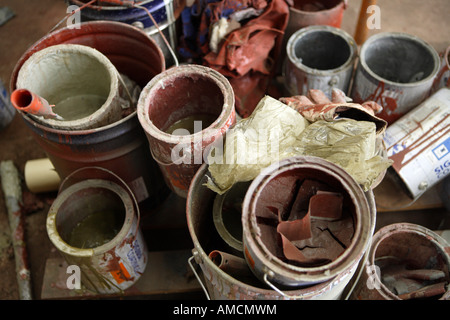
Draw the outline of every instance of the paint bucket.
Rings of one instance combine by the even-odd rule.
[[[287,46],[287,58],[285,66],[285,83],[288,91],[291,96],[298,95],[306,95],[309,89],[315,89],[321,90],[331,99],[333,89],[337,88],[347,93],[349,88],[349,84],[352,77],[355,60],[357,56],[357,47],[355,42],[349,34],[340,29],[328,26],[311,26],[299,30],[290,37]]]
[[[441,63],[441,67],[439,72],[434,82],[433,87],[433,92],[434,92],[444,87],[450,88],[450,47],[449,45],[443,54],[442,53]]]
[[[11,103],[10,99],[10,95],[6,88],[5,88],[3,83],[0,79],[0,131],[7,127],[10,124],[14,117],[16,113],[15,109]]]
[[[247,192],[244,200],[242,218],[244,251],[246,259],[251,269],[260,280],[269,281],[278,287],[293,288],[320,283],[331,280],[340,274],[348,271],[358,264],[369,244],[373,234],[374,226],[371,216],[371,209],[364,193],[361,188],[351,176],[341,167],[323,159],[315,157],[293,157],[274,164],[263,170],[258,177],[254,179]],[[352,224],[351,237],[346,240],[340,253],[335,255],[326,262],[308,265],[304,264],[295,264],[287,260],[282,260],[279,254],[270,241],[274,235],[270,225],[260,224],[258,216],[262,214],[267,205],[271,206],[275,203],[289,203],[290,191],[283,194],[273,192],[281,182],[288,191],[297,181],[316,181],[327,188],[339,193],[343,196],[342,209],[342,218],[346,215]],[[307,189],[304,194],[310,193]]]
[[[160,170],[150,155],[147,139],[135,112],[112,124],[94,129],[72,131],[50,128],[39,123],[28,115],[22,114],[24,120],[37,142],[45,151],[62,180],[72,172],[82,167],[97,166],[110,170],[122,178],[132,189],[141,207],[151,208],[162,202],[170,192],[164,183]],[[78,29],[62,28],[51,33],[42,38],[30,47],[22,56],[16,65],[11,78],[11,91],[15,91],[18,73],[25,61],[34,53],[55,45],[70,43],[83,45],[96,49],[105,55],[114,65],[119,72],[125,75],[142,87],[156,75],[165,70],[165,61],[161,50],[150,37],[137,28],[122,23],[105,21],[81,23]]]
[[[356,259],[351,267],[330,280],[306,287],[282,291],[277,287],[259,280],[254,276],[252,280],[230,275],[220,268],[212,261],[207,253],[217,250],[225,252],[230,248],[217,233],[211,232],[214,228],[212,213],[214,202],[217,194],[205,186],[209,175],[207,163],[200,167],[194,178],[190,187],[186,205],[188,227],[194,246],[193,255],[188,261],[198,280],[202,285],[207,298],[215,300],[282,300],[286,299],[305,300],[333,300],[340,299],[344,289],[351,279],[359,263]],[[375,226],[375,202],[372,191],[368,191],[361,203],[369,203],[370,211],[367,215],[371,220],[371,225]],[[197,273],[196,263],[201,268],[201,274]]]
[[[427,43],[415,36],[403,33],[390,32],[373,35],[361,46],[359,62],[353,82],[351,97],[356,103],[361,103],[369,100],[374,101],[383,107],[383,111],[376,115],[385,120],[390,124],[424,101],[429,95],[440,65],[439,56],[435,49]]]
[[[208,67],[197,65],[184,65],[169,69],[153,78],[142,91],[138,104],[138,118],[147,136],[153,157],[159,165],[167,184],[177,195],[186,198],[189,186],[195,173],[203,162],[208,151],[208,146],[215,141],[221,139],[230,126],[235,123],[234,95],[230,83],[223,75]],[[179,132],[172,132],[179,124]]]
[[[59,120],[37,117],[30,115],[36,121],[50,127],[66,130],[82,130],[93,129],[113,123],[122,118],[122,109],[130,108],[131,102],[122,97],[125,93],[125,89],[119,79],[119,75],[113,64],[100,52],[90,47],[73,44],[62,44],[46,48],[35,53],[24,63],[19,71],[16,86],[20,89],[26,89],[47,100],[53,106],[53,111],[65,120]]]
[[[286,32],[287,39],[298,30],[305,27],[315,25],[328,25],[336,28],[340,28],[344,12],[347,6],[347,1],[341,0],[294,0],[293,5],[289,9],[289,14],[290,16]]]
[[[388,288],[389,284],[383,283],[384,273],[386,266],[392,266],[406,261],[416,269],[433,269],[442,271],[445,274],[444,279],[447,283],[450,281],[450,276],[449,272],[450,268],[450,246],[444,239],[434,232],[422,226],[408,223],[398,223],[383,227],[378,231],[374,235],[371,247],[367,252],[367,260],[364,265],[363,271],[350,297],[352,300],[402,300],[399,296]],[[448,287],[442,295],[434,297],[435,299],[446,300],[450,299],[450,291]]]
[[[302,28],[315,25],[326,25],[337,28],[340,28],[344,12],[347,7],[347,0],[294,0],[293,5],[289,7],[289,18],[283,39],[282,53],[280,61],[284,61],[286,57],[286,46],[288,41],[295,32]],[[282,68],[281,63],[278,68]]]
[[[395,176],[405,188],[411,198],[418,198],[425,192],[450,175],[450,89],[443,87],[414,109],[410,111],[388,127],[383,138],[387,151],[388,157],[393,161],[392,168]]]
[[[177,39],[176,20],[180,14],[181,9],[184,5],[184,1],[180,0],[149,0],[140,2],[138,7],[133,7],[109,4],[97,5],[91,5],[84,8],[80,11],[81,15],[81,21],[84,22],[100,20],[120,22],[132,25],[142,30],[154,40],[160,47],[165,57],[168,67],[174,62],[171,54],[159,31],[160,30],[174,50],[177,45]],[[74,0],[70,0],[69,4],[81,7],[89,1]],[[149,11],[158,26],[155,26],[152,20],[145,9]]]
[[[139,208],[132,192],[122,180],[111,172],[104,169],[86,167],[74,172],[64,180],[57,196],[48,212],[46,225],[49,238],[65,259],[69,266],[79,269],[79,281],[88,289],[94,292],[103,294],[120,293],[134,284],[144,272],[147,262],[147,252],[146,245],[139,227]],[[86,175],[91,178],[85,180]]]

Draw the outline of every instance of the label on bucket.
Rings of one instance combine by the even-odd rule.
[[[450,126],[450,89],[443,88],[419,106],[409,113],[387,128],[384,139],[387,149],[389,158],[394,161],[393,166],[408,188],[414,197],[419,195],[445,177],[450,173],[450,140],[449,136]]]

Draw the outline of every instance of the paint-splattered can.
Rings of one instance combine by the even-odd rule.
[[[10,100],[10,96],[2,81],[0,79],[0,130],[4,129],[5,128],[10,124],[16,113],[16,112]]]
[[[317,89],[322,91],[331,99],[333,89],[339,89],[347,94],[354,67],[355,60],[357,56],[357,47],[355,42],[351,36],[343,30],[329,26],[311,26],[299,30],[292,35],[289,40],[287,46],[287,57],[285,67],[285,83],[290,95],[306,95],[309,89]]]
[[[368,247],[372,237],[374,228],[374,213],[362,189],[348,173],[340,167],[321,158],[305,156],[285,159],[266,168],[254,179],[249,188],[244,199],[242,213],[244,255],[253,273],[259,278],[276,286],[290,289],[308,286],[331,280],[340,274],[346,272],[359,262]],[[316,252],[311,252],[311,260],[305,259],[305,251],[298,253],[288,256],[288,252],[299,251],[297,246],[316,247],[312,245],[299,244],[294,248],[294,242],[286,241],[284,234],[280,240],[279,222],[281,218],[279,213],[289,210],[290,194],[294,194],[295,202],[292,207],[296,206],[297,200],[311,203],[305,207],[308,212],[302,219],[290,220],[296,222],[300,221],[303,225],[301,231],[295,226],[295,236],[305,235],[308,230],[319,229],[327,229],[331,231],[334,227],[313,227],[313,222],[308,221],[312,215],[311,202],[306,195],[313,194],[318,190],[332,190],[342,196],[341,215],[336,221],[341,221],[339,229],[341,233],[332,235],[333,239],[339,238],[339,250],[326,258],[319,258]],[[331,252],[333,247],[331,241],[326,241],[320,246]],[[315,237],[321,238],[321,234],[307,237],[309,241]],[[282,194],[275,191],[281,188],[288,190]],[[279,226],[273,224],[274,215]],[[282,239],[282,246],[276,245]],[[299,262],[298,256],[304,260]],[[278,213],[278,218],[274,213]],[[348,234],[342,237],[344,233]]]
[[[152,155],[162,171],[166,183],[177,195],[186,198],[191,181],[196,172],[204,161],[209,146],[214,142],[220,141],[229,127],[235,123],[236,116],[233,91],[229,81],[220,73],[206,66],[188,64],[169,69],[153,78],[143,90],[140,96],[137,109],[139,121],[146,134]]]
[[[408,223],[397,223],[383,227],[375,233],[370,248],[367,252],[365,261],[362,266],[361,275],[356,281],[354,289],[349,297],[353,300],[402,300],[418,298],[422,298],[446,300],[450,299],[450,291],[448,287],[450,262],[450,247],[446,240],[434,232],[422,226]],[[414,271],[418,271],[414,277]]]
[[[386,32],[373,35],[361,46],[359,62],[353,82],[351,97],[357,104],[368,100],[375,101],[383,107],[383,111],[377,115],[391,124],[399,118],[428,98],[432,85],[440,66],[439,56],[435,49],[427,43],[419,38],[409,34],[394,32]]]
[[[416,198],[450,174],[450,89],[446,88],[442,88],[418,106],[388,127],[385,133],[384,140],[386,145],[389,158],[394,161],[392,166],[407,188],[411,197]]]
[[[341,299],[347,284],[352,278],[359,263],[356,259],[350,268],[329,280],[313,285],[284,291],[269,286],[255,277],[243,277],[239,275],[227,273],[216,265],[207,254],[216,250],[228,250],[221,237],[212,231],[214,227],[212,210],[217,194],[207,187],[206,183],[210,176],[207,164],[203,164],[197,172],[190,187],[186,206],[188,227],[194,246],[193,255],[189,260],[191,267],[196,273],[198,282],[202,283],[207,298],[214,300],[331,300]],[[375,226],[375,203],[372,191],[365,194],[370,210],[371,226]],[[192,263],[195,262],[199,266],[203,275],[201,279],[197,272],[198,268]],[[245,258],[241,253],[240,257]]]
[[[139,227],[140,214],[136,200],[132,192],[120,178],[106,169],[87,167],[74,172],[63,181],[59,192],[49,211],[47,218],[47,230],[49,238],[62,255],[73,270],[79,267],[79,281],[88,289],[96,293],[120,293],[134,284],[144,272],[147,262],[147,251],[143,236]]]

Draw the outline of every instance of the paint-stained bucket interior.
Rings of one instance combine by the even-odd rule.
[[[389,300],[432,299],[448,299],[450,295],[449,285],[450,281],[450,264],[449,247],[445,240],[433,232],[421,226],[407,223],[399,223],[386,226],[381,229],[375,234],[369,254],[367,271],[373,288],[383,299]],[[358,284],[363,290],[356,293],[360,298],[364,298],[367,285],[366,278],[361,278],[362,282]]]
[[[343,65],[352,57],[353,49],[343,37],[338,34],[329,32],[325,30],[322,31],[318,30],[314,32],[307,33],[300,38],[297,38],[293,45],[292,52],[294,55],[290,57],[294,60],[312,69],[323,70],[330,70],[338,68]]]
[[[148,116],[150,121],[161,131],[174,135],[190,135],[196,133],[194,126],[194,121],[201,121],[201,129],[206,129],[217,120],[222,111],[225,100],[221,89],[212,79],[201,74],[186,74],[166,79],[161,83],[152,88],[151,97],[149,103],[151,107],[148,110]]]
[[[361,62],[375,77],[382,81],[386,81],[401,84],[411,84],[427,80],[435,76],[439,68],[438,57],[434,49],[429,45],[420,39],[407,35],[392,33],[387,33],[369,38],[362,46],[360,56]]]
[[[283,299],[312,299],[327,300],[340,299],[345,287],[352,277],[357,267],[357,260],[350,269],[334,277],[330,280],[300,288],[278,291],[256,277],[251,270],[251,265],[247,263],[248,270],[247,275],[242,272],[234,273],[220,269],[215,262],[211,260],[215,257],[214,252],[226,252],[238,258],[245,258],[244,253],[231,250],[230,246],[218,232],[214,232],[215,228],[213,217],[214,203],[217,197],[216,193],[205,186],[206,182],[209,178],[208,166],[204,163],[197,172],[190,187],[186,205],[188,228],[194,244],[193,257],[196,263],[200,266],[201,274],[200,280],[205,286],[210,299],[244,300],[249,299],[260,300]],[[369,194],[367,199],[370,203],[371,211],[369,215],[374,219],[374,203],[373,194]],[[248,273],[252,274],[250,278]]]
[[[327,281],[352,268],[362,257],[372,236],[374,226],[371,217],[370,206],[363,191],[348,173],[338,166],[317,157],[296,157],[281,161],[265,169],[251,184],[244,200],[242,221],[244,233],[243,237],[246,259],[252,262],[252,270],[259,279],[267,279],[279,286],[288,288],[306,286]],[[287,190],[281,193],[280,189]]]
[[[190,183],[196,171],[203,162],[205,151],[211,143],[220,138],[235,121],[234,96],[232,88],[228,80],[218,72],[208,67],[197,65],[183,65],[168,70],[153,78],[142,91],[138,105],[138,114],[139,120],[146,133],[150,146],[153,158],[157,161],[163,173],[166,182],[171,189],[182,197],[186,197]]]
[[[47,100],[53,106],[53,111],[64,119],[62,120],[36,118],[36,120],[49,126],[68,130],[89,129],[104,126],[121,119],[121,103],[118,99],[120,87],[117,70],[114,66],[105,56],[95,49],[84,46],[69,44],[46,48],[32,55],[23,65],[18,74],[17,87],[27,89]]]
[[[286,87],[290,95],[307,94],[308,90],[312,89],[321,90],[331,99],[332,93],[332,89],[339,89],[344,92],[348,91],[351,78],[353,74],[354,63],[357,56],[357,47],[355,42],[351,36],[343,30],[329,26],[310,26],[297,31],[290,37],[286,47],[287,53],[287,60],[284,67],[284,74]]]
[[[125,207],[123,202],[130,199],[125,199],[123,194],[119,194],[108,188],[92,187],[91,188],[88,183],[87,188],[76,191],[66,198],[59,208],[60,213],[56,216],[56,228],[63,241],[73,247],[81,249],[91,248],[95,248],[105,244],[112,240],[119,232],[123,225],[125,220]]]
[[[75,265],[79,267],[82,275],[79,279],[86,289],[99,293],[118,293],[132,286],[140,277],[146,268],[147,260],[147,252],[146,245],[139,227],[140,213],[136,200],[131,190],[122,179],[110,171],[99,167],[87,167],[75,171],[62,182],[58,194],[48,212],[46,225],[49,238],[69,265]]]

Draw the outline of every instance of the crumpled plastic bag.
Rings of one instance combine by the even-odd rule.
[[[316,156],[322,158],[340,166],[348,172],[365,191],[369,190],[372,185],[377,179],[381,173],[389,167],[391,163],[387,158],[383,158],[379,153],[377,141],[376,126],[375,122],[363,121],[359,121],[352,119],[338,119],[334,121],[319,120],[313,123],[301,133],[298,140],[298,144],[293,152],[302,155]]]
[[[222,148],[213,148],[208,155],[207,162],[213,178],[207,181],[207,187],[221,195],[232,187],[235,183],[253,180],[262,169],[277,161],[293,155],[288,152],[298,143],[297,139],[300,134],[309,124],[298,112],[279,101],[269,96],[265,96],[258,104],[250,116],[237,122],[226,134],[225,142]]]
[[[238,182],[251,181],[266,167],[275,162],[294,156],[307,155],[320,157],[343,167],[365,191],[369,190],[392,163],[382,152],[377,131],[377,124],[373,121],[360,121],[353,119],[332,117],[332,121],[320,120],[311,123],[297,111],[281,102],[269,96],[265,96],[258,104],[254,111],[249,117],[238,122],[226,134],[223,149],[214,148],[210,153],[207,159],[211,176],[206,183],[207,187],[221,195]]]

